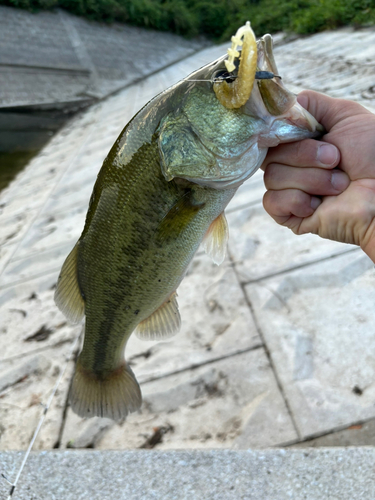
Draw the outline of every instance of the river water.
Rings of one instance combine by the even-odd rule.
[[[71,108],[59,109],[42,106],[15,106],[15,107],[0,108],[0,191],[6,187],[28,163],[47,143],[51,138],[77,110]]]

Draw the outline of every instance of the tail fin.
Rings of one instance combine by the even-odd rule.
[[[129,413],[137,410],[140,408],[142,401],[141,391],[132,371],[126,364],[115,370],[103,379],[98,378],[95,374],[83,368],[78,359],[70,394],[70,401],[72,410],[80,416],[88,418],[96,416],[110,418],[116,421],[121,420]]]

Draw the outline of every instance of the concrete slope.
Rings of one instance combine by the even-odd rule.
[[[264,189],[260,172],[239,189],[227,212],[230,229],[229,255],[221,267],[216,267],[199,251],[178,293],[183,325],[181,333],[168,343],[142,342],[132,337],[126,354],[141,384],[145,401],[141,411],[119,424],[99,419],[83,420],[72,413],[66,400],[73,366],[71,361],[34,448],[41,450],[66,447],[110,449],[139,448],[238,448],[281,446],[310,442],[324,445],[324,436],[344,436],[345,443],[374,442],[373,432],[375,387],[375,318],[373,312],[375,296],[373,264],[359,249],[308,235],[299,237],[274,223],[263,210],[261,202]],[[53,304],[53,293],[60,266],[81,232],[91,190],[100,166],[121,129],[140,107],[161,90],[223,53],[226,47],[210,47],[97,104],[68,123],[0,196],[0,449],[9,450],[25,449],[43,411],[41,403],[45,403],[81,328],[71,326]],[[297,91],[306,87],[357,100],[374,109],[373,95],[375,47],[373,30],[352,31],[348,29],[316,35],[277,47],[276,54],[281,76]]]
[[[45,11],[34,14],[24,10],[0,6],[0,107],[60,103],[76,101],[77,105],[88,99],[102,97],[134,81],[193,53],[207,43],[203,41],[189,41],[173,34],[154,31],[116,23],[111,25],[86,20],[61,10]]]

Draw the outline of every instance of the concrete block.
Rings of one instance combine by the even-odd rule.
[[[50,366],[51,362],[41,354],[35,356],[14,364],[14,365],[9,368],[0,371],[0,393],[24,379],[35,373],[39,373],[47,370]]]
[[[0,449],[5,450],[26,450],[38,424],[50,395],[65,363],[61,362],[71,349],[70,345],[63,345],[52,349],[46,350],[41,354],[31,357],[24,354],[22,363],[18,362],[20,371],[22,366],[27,367],[29,372],[17,383],[10,386],[0,394]],[[50,407],[34,446],[34,450],[43,449],[51,449],[58,445],[64,416],[64,411],[73,368],[73,364],[71,361]],[[12,362],[3,362],[1,366],[8,365]],[[33,366],[36,370],[32,371]]]
[[[53,286],[56,282],[57,275],[47,275],[36,280],[32,280],[25,284],[7,288],[0,291],[0,333],[1,345],[0,362],[13,358],[20,358],[29,353],[49,347],[70,342],[79,335],[82,325],[71,326],[64,316],[57,308],[53,300],[54,290]]]
[[[73,247],[75,243],[71,241],[49,250],[21,258],[12,260],[8,264],[5,270],[1,276],[0,286],[3,287],[18,283],[35,278],[44,274],[48,274],[55,270],[56,274],[56,281],[62,265],[66,257]]]
[[[81,234],[84,225],[87,207],[83,206],[76,206],[67,209],[63,212],[56,214],[41,214],[32,226],[22,241],[14,255],[13,260],[19,259],[44,252],[60,245],[62,242],[71,244],[73,246]]]
[[[37,210],[32,210],[19,213],[8,218],[1,217],[0,236],[0,246],[9,245],[18,241],[24,236],[37,213]]]
[[[297,237],[291,230],[277,224],[265,211],[262,205],[258,204],[250,207],[228,213],[227,217],[230,231],[229,248],[230,255],[235,263],[237,271],[242,282],[249,282],[292,269],[299,266],[350,251],[356,247],[318,238],[314,235],[308,234]]]
[[[252,305],[255,316],[273,360],[275,368],[293,413],[296,424],[302,437],[310,437],[375,417],[374,399],[375,395],[374,335],[375,327],[373,311],[375,296],[375,277],[372,263],[360,250],[331,259],[246,286],[246,292]]]

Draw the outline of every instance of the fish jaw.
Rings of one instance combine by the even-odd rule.
[[[281,143],[294,142],[309,138],[317,138],[322,136],[325,131],[324,127],[318,123],[316,119],[296,101],[294,104],[285,114],[278,117],[270,123],[270,129],[264,134],[259,134],[258,143],[260,148],[274,147]]]

